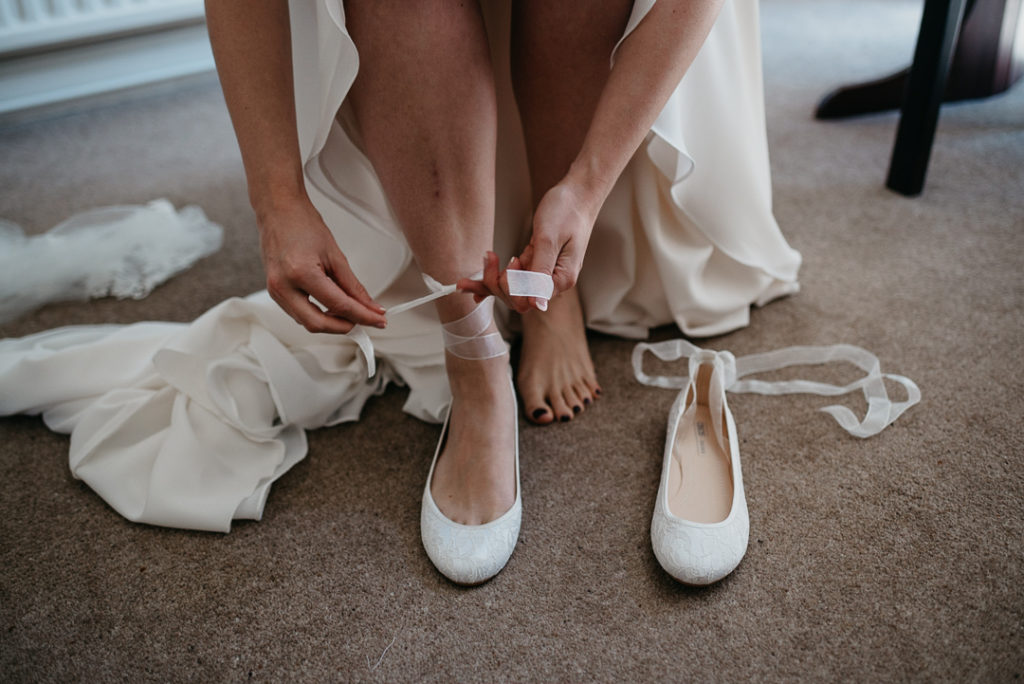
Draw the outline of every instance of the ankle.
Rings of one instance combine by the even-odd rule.
[[[543,312],[532,308],[522,315],[522,320],[525,326],[533,326],[537,325],[551,327],[556,321],[563,322],[567,319],[578,320],[582,326],[583,318],[583,312],[577,289],[573,287],[558,294],[549,301],[548,310]]]
[[[487,359],[463,359],[446,352],[446,371],[452,391],[464,390],[476,395],[482,394],[495,395],[502,393],[507,393],[508,371],[510,364],[508,353]]]
[[[472,294],[461,292],[456,292],[440,298],[435,301],[435,306],[441,323],[444,324],[453,322],[465,317],[474,311],[480,304],[474,301]]]

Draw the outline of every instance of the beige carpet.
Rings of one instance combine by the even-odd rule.
[[[520,545],[504,572],[480,589],[458,589],[434,571],[418,537],[419,497],[438,429],[403,415],[400,389],[371,402],[361,423],[312,433],[310,455],[274,487],[263,522],[238,524],[230,535],[185,532],[128,524],[67,472],[67,440],[28,416],[0,420],[0,669],[6,681],[461,680],[1009,680],[1024,673],[1024,428],[1022,422],[1024,263],[1024,86],[998,98],[944,108],[924,196],[907,200],[882,188],[896,120],[892,113],[827,125],[810,119],[817,98],[834,85],[885,73],[910,59],[920,1],[765,0],[763,4],[769,125],[777,216],[792,244],[803,253],[802,293],[754,312],[751,327],[704,344],[740,354],[795,344],[854,343],[877,352],[886,370],[909,375],[923,388],[924,400],[881,435],[866,441],[847,436],[819,408],[825,398],[734,396],[752,527],[748,555],[732,577],[707,590],[684,589],[662,573],[649,548],[649,519],[658,480],[665,418],[673,393],[640,386],[631,379],[629,342],[595,335],[592,344],[607,398],[569,426],[522,429],[524,521]],[[216,85],[208,83],[0,131],[0,215],[37,232],[86,207],[168,197],[176,204],[198,203],[227,230],[225,248],[141,301],[100,301],[50,306],[0,329],[8,337],[68,324],[192,319],[218,301],[262,287],[256,240],[232,132]]]

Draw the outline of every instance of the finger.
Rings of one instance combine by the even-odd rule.
[[[502,275],[501,282],[503,288],[508,295],[509,302],[511,302],[511,308],[521,314],[525,313],[532,308],[541,308],[536,306],[534,298],[519,296],[512,296],[509,289],[507,271],[510,270],[528,270],[518,257],[513,256]],[[546,302],[545,302],[542,310],[546,309]]]
[[[491,295],[490,291],[487,288],[481,281],[477,281],[467,278],[463,278],[456,282],[458,290],[464,292],[473,294],[476,296],[483,298]]]
[[[533,308],[532,298],[524,297],[512,297],[510,292],[510,299],[516,304],[515,309],[518,313],[522,314]],[[507,279],[507,270],[528,270],[518,257],[513,256],[506,268],[506,273],[504,276],[506,289],[508,288]]]
[[[532,270],[532,260],[534,251],[532,245],[528,244],[524,249],[520,256],[515,258],[519,268],[525,270]]]
[[[372,298],[352,271],[347,259],[341,251],[335,247],[328,252],[328,258],[330,262],[331,270],[329,274],[341,287],[346,293],[372,311],[383,314],[385,309]]]
[[[583,255],[578,253],[571,240],[563,248],[557,259],[552,276],[555,292],[562,292],[572,288],[575,284],[582,265]]]
[[[551,276],[556,259],[551,259],[551,267],[545,266],[545,260],[537,256],[542,252],[535,248],[532,241],[523,251],[516,261],[520,269],[545,273]],[[526,303],[526,310],[533,308],[542,311],[546,311],[548,307],[548,300],[542,298],[530,297],[524,299]],[[556,283],[552,297],[561,292]]]
[[[279,303],[286,312],[309,332],[314,333],[321,333],[344,334],[350,331],[354,326],[352,322],[326,314],[305,296],[297,291],[293,291],[281,297]]]
[[[508,292],[507,281],[507,276],[501,271],[497,254],[492,251],[488,251],[484,258],[484,272],[482,281],[490,293],[503,301],[509,308],[516,309],[516,303],[512,299]]]
[[[385,316],[345,293],[335,282],[324,273],[307,277],[307,283],[303,284],[303,290],[322,304],[330,315],[342,318],[355,323],[382,328],[386,326],[386,320]]]
[[[498,281],[500,273],[499,261],[497,255],[491,251],[486,251],[484,258],[484,267],[481,281],[494,296],[501,296],[501,289]]]
[[[529,270],[553,275],[561,249],[555,241],[543,235],[539,236],[535,234],[532,239],[527,249],[531,251],[528,256],[526,249],[520,259],[529,263]]]
[[[521,314],[526,312],[531,308],[529,298],[521,296],[512,296],[509,286],[507,270],[514,268],[514,264],[518,263],[514,256],[504,271],[501,271],[498,280],[498,285],[501,291],[501,299],[512,309]]]

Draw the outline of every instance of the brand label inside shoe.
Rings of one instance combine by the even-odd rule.
[[[706,438],[706,430],[704,422],[698,421],[696,424],[696,437],[698,453],[702,456],[706,455],[707,451]]]

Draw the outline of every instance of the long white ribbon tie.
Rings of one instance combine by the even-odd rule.
[[[497,332],[484,335],[483,331],[489,326],[493,316],[493,297],[487,297],[463,318],[443,325],[442,329],[446,349],[456,356],[467,359],[485,359],[501,355],[508,350],[508,346]],[[553,281],[549,275],[541,273],[508,269],[510,293],[514,296],[528,296],[549,299],[553,291]],[[388,316],[396,315],[458,291],[456,284],[443,285],[428,275],[422,273],[422,278],[430,291],[427,295],[389,307],[386,312]],[[364,357],[369,377],[373,377],[376,371],[375,353],[372,341],[362,326],[356,325],[346,335],[357,344]],[[482,277],[482,271],[469,276],[475,280]],[[516,284],[513,292],[513,280]]]
[[[831,415],[841,427],[854,436],[866,438],[877,434],[922,399],[920,389],[911,379],[901,375],[882,373],[878,357],[863,348],[846,344],[823,346],[796,346],[737,358],[728,351],[714,352],[703,350],[681,338],[658,343],[638,343],[633,350],[632,363],[636,379],[643,384],[658,387],[680,389],[687,386],[689,379],[685,376],[648,375],[642,368],[644,352],[649,351],[664,362],[706,354],[714,354],[721,362],[723,386],[729,392],[775,395],[806,393],[824,396],[842,396],[860,388],[869,406],[862,421],[848,407],[833,405],[818,409]],[[844,386],[798,379],[783,381],[742,380],[745,376],[800,365],[826,364],[835,361],[849,362],[865,372],[864,376]],[[889,399],[883,379],[889,379],[903,386],[907,393],[907,400],[896,402]]]

